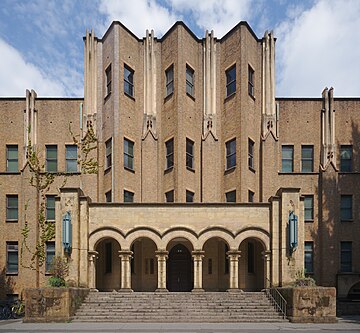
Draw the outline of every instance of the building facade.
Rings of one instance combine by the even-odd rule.
[[[197,38],[184,23],[178,22],[159,40],[151,30],[141,40],[119,22],[113,22],[101,40],[88,31],[84,39],[84,99],[38,98],[34,91],[27,91],[26,98],[0,98],[0,177],[2,204],[0,208],[0,230],[3,237],[0,254],[3,281],[2,298],[20,295],[23,288],[44,285],[48,277],[49,263],[55,253],[67,257],[70,265],[69,283],[101,290],[168,291],[191,291],[260,290],[269,285],[285,285],[304,273],[313,277],[319,285],[337,287],[339,298],[357,297],[360,287],[360,234],[358,201],[360,194],[357,184],[360,173],[359,146],[360,98],[334,98],[334,89],[325,88],[319,98],[275,98],[275,38],[268,31],[259,39],[246,22],[241,22],[219,40],[207,31],[203,39]],[[71,224],[72,238],[65,231]]]

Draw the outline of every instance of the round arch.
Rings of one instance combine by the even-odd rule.
[[[199,241],[198,240],[194,233],[189,230],[185,229],[172,229],[174,230],[169,230],[163,237],[161,245],[163,249],[167,249],[170,242],[175,239],[180,238],[178,239],[183,239],[187,241],[191,244],[193,250],[196,249],[200,249]]]
[[[146,238],[152,240],[155,244],[158,250],[159,249],[161,248],[161,239],[159,235],[156,231],[149,228],[138,228],[134,229],[127,233],[124,243],[124,247],[130,249],[133,243],[138,239],[142,238]]]
[[[199,243],[200,248],[203,249],[206,242],[212,238],[216,238],[222,240],[229,248],[233,248],[236,247],[235,239],[234,238],[228,230],[217,229],[213,229],[211,230],[206,230],[202,233],[201,234],[198,241]]]
[[[246,229],[248,230],[240,231],[240,232],[235,238],[235,248],[239,250],[241,243],[245,240],[249,238],[251,238],[255,239],[261,243],[264,248],[264,252],[270,250],[270,238],[268,234],[265,230],[259,229]]]
[[[119,245],[120,249],[123,248],[124,240],[124,238],[120,231],[116,229],[110,228],[112,229],[106,229],[96,230],[90,234],[89,239],[89,251],[95,251],[96,248],[99,242],[106,238],[110,238],[115,240]]]

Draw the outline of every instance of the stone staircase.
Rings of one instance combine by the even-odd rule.
[[[239,292],[235,293],[223,292],[205,292],[201,293],[181,292],[158,293],[154,292],[138,292],[130,293],[108,292],[90,292],[84,302],[78,310],[73,318],[73,322],[154,322],[158,323],[163,322],[222,322],[275,322],[284,321],[281,314],[278,313],[270,303],[265,294],[261,292]]]

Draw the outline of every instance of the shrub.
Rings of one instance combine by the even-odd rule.
[[[50,272],[53,276],[49,278],[49,285],[52,287],[62,287],[66,286],[65,278],[69,275],[69,264],[66,258],[64,258],[61,256],[54,256],[54,257],[51,263],[49,272]]]
[[[299,270],[301,271],[296,272],[295,276],[295,280],[293,284],[294,287],[312,287],[316,286],[316,282],[315,281],[312,277],[306,276],[304,271],[303,270]]]
[[[64,279],[57,277],[53,276],[49,278],[48,282],[51,287],[65,287],[66,285],[66,283]]]

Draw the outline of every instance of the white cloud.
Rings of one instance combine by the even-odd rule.
[[[355,0],[337,1],[319,0],[311,9],[299,13],[298,8],[293,8],[290,18],[277,27],[276,33],[277,37],[277,70],[278,96],[320,96],[322,89],[326,86],[334,86],[336,96],[360,96],[360,90],[359,80],[360,74],[360,40],[358,34],[360,30],[360,1]]]
[[[26,89],[33,89],[37,92],[39,96],[59,96],[64,95],[64,87],[58,82],[53,81],[45,77],[43,73],[34,65],[25,61],[21,54],[14,48],[1,39],[0,40],[0,51],[1,55],[0,68],[0,92],[1,96],[15,96],[24,97]]]

